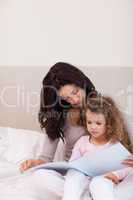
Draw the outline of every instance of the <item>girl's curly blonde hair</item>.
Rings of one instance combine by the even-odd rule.
[[[86,113],[88,109],[92,112],[97,113],[103,114],[105,118],[106,124],[106,129],[107,137],[110,141],[110,138],[112,142],[119,141],[130,151],[132,151],[131,147],[131,143],[129,139],[128,133],[125,127],[124,122],[122,115],[120,111],[116,105],[113,99],[110,97],[98,95],[97,97],[91,98],[88,99],[86,104],[84,112],[85,111],[83,115],[83,119],[85,127],[86,127]]]

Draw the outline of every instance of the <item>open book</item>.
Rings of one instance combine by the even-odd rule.
[[[70,169],[74,169],[79,171],[91,177],[101,175],[110,171],[118,170],[123,168],[126,166],[122,165],[122,161],[130,155],[129,151],[120,143],[115,143],[117,144],[112,144],[111,146],[93,153],[84,155],[84,156],[76,160],[69,162],[64,161],[60,162],[53,162],[39,165],[29,170],[32,171],[42,169],[54,170],[62,174],[64,174]]]

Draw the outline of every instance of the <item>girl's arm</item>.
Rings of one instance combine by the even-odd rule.
[[[133,172],[133,168],[129,167],[115,171],[110,172],[105,174],[104,177],[110,180],[111,180],[116,184],[117,184],[127,176],[131,173]]]
[[[128,157],[126,157],[128,158],[124,160],[123,163],[125,166],[132,167],[133,169],[133,155],[132,155]]]
[[[132,172],[133,172],[133,168],[129,167],[125,167],[125,168],[115,171],[111,172],[116,176],[118,176],[116,177],[120,180],[122,180]]]
[[[77,159],[81,157],[81,154],[79,150],[74,150],[74,152],[72,152],[72,154],[69,160],[69,162],[70,162]]]
[[[82,155],[81,150],[80,150],[83,145],[84,145],[83,141],[83,137],[85,136],[82,136],[76,143],[74,146],[73,151],[72,149],[72,154],[69,160],[70,161],[76,160],[77,159],[81,157],[82,157]]]

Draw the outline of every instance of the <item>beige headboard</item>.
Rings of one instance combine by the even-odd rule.
[[[43,78],[47,72],[50,66],[25,66],[11,67],[1,66],[0,69],[0,126],[9,126],[18,128],[22,128],[38,130],[40,129],[38,122],[37,116],[39,108],[39,99],[41,86],[41,82]],[[119,105],[121,110],[126,114],[131,121],[133,121],[133,68],[129,67],[88,67],[86,66],[82,67],[78,66],[92,81],[95,85],[98,91],[99,91],[103,94],[108,94],[115,98]]]

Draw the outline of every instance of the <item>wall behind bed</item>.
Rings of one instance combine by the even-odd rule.
[[[58,61],[66,61],[78,66],[92,79],[99,91],[112,95],[120,104],[122,110],[132,116],[133,108],[132,102],[133,102],[133,37],[133,0],[78,0],[22,0],[1,0],[0,3],[0,126],[10,126],[22,128],[39,129],[37,118],[37,114],[39,109],[39,97],[41,85],[41,81],[51,65]]]
[[[74,64],[89,66],[113,66],[133,66],[133,25],[133,0],[55,0],[0,0],[0,65],[22,66],[27,65],[33,66],[40,65],[46,66],[58,60],[63,60],[68,61]]]
[[[39,130],[39,126],[37,116],[39,108],[39,100],[41,85],[42,80],[49,68],[49,66],[43,66],[37,67],[33,66],[9,67],[2,67],[1,65],[0,70],[0,126],[10,126],[20,128],[35,129]],[[133,68],[129,67],[86,67],[88,66],[81,67],[79,66],[80,69],[83,70],[86,75],[92,80],[96,87],[98,91],[103,94],[107,94],[113,97],[117,102],[120,106],[120,109],[125,113],[133,120]]]

